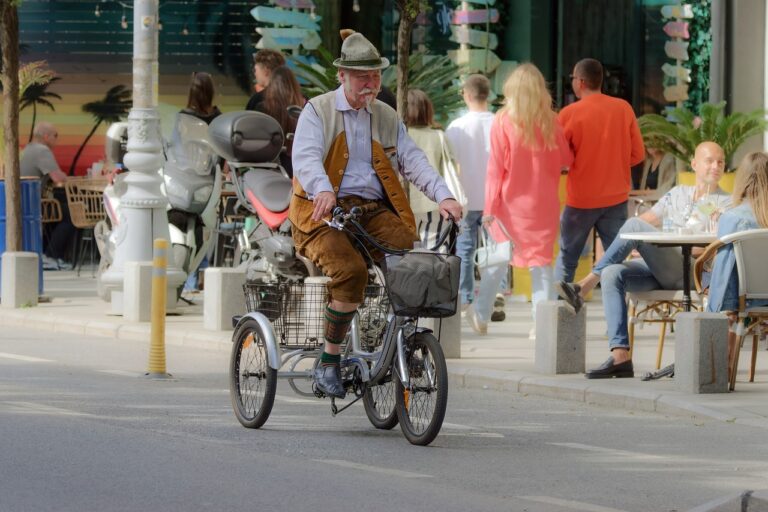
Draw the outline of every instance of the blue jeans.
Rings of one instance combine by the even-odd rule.
[[[583,209],[566,206],[561,216],[560,229],[561,233],[560,242],[560,250],[557,258],[555,270],[555,279],[569,282],[573,280],[580,256],[590,232],[594,226],[601,240],[603,247],[609,247],[627,218],[627,201],[617,205],[601,208]]]
[[[456,255],[461,258],[460,275],[460,286],[459,291],[461,304],[468,304],[472,302],[474,297],[474,256],[477,246],[478,234],[482,221],[483,211],[471,210],[466,212],[465,216],[461,219],[460,232],[456,240]]]
[[[617,237],[591,272],[601,277],[602,298],[605,311],[610,348],[629,349],[626,292],[639,292],[660,289],[682,289],[683,274],[682,269],[682,253],[679,248],[669,247],[661,247],[634,240],[627,240]],[[636,216],[627,221],[621,229],[620,233],[652,231],[657,229]],[[644,259],[624,261],[635,248]]]

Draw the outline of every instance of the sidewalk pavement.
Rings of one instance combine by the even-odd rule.
[[[506,321],[490,323],[486,336],[476,335],[463,318],[461,326],[462,358],[448,360],[451,386],[506,391],[578,401],[610,407],[740,423],[768,429],[768,353],[763,340],[760,345],[755,383],[746,382],[746,373],[751,344],[744,343],[736,392],[721,394],[688,394],[677,391],[673,379],[642,382],[639,376],[654,369],[659,325],[649,324],[637,329],[634,356],[636,378],[631,379],[587,380],[582,374],[550,376],[537,374],[534,368],[535,342],[527,338],[532,325],[529,303],[507,299]],[[105,337],[149,344],[150,323],[131,323],[109,313],[111,307],[96,296],[96,281],[87,269],[78,278],[73,271],[45,272],[45,294],[53,299],[34,308],[16,309],[0,308],[0,326],[28,326],[37,329]],[[168,315],[166,326],[166,343],[170,345],[192,346],[206,349],[230,351],[232,331],[207,331],[202,328],[202,293],[190,296],[194,303],[190,306],[181,304],[176,315]],[[587,328],[586,367],[591,368],[603,362],[608,354],[602,305],[596,292],[596,298],[587,303]],[[675,334],[667,334],[662,365],[673,363]]]

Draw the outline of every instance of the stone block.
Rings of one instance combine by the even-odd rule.
[[[203,322],[204,328],[208,330],[232,330],[232,316],[246,313],[245,300],[242,287],[246,280],[245,271],[234,268],[218,268],[210,267],[205,270],[205,282],[204,295]]]
[[[122,314],[125,319],[130,322],[149,322],[151,319],[151,306],[152,266],[152,262],[127,262],[124,267],[124,279],[122,297]],[[119,301],[113,301],[114,305]]]
[[[38,305],[39,281],[39,257],[37,253],[29,252],[7,252],[2,253],[2,289],[0,295],[0,302],[3,308],[17,308],[34,306]]]
[[[687,312],[678,314],[676,318],[675,357],[675,380],[678,390],[688,393],[723,393],[728,391],[727,365],[728,353],[727,345],[728,323],[724,315],[716,313]]]
[[[573,309],[563,301],[543,301],[538,304],[536,314],[536,334],[535,367],[538,372],[545,374],[562,374],[583,373],[585,369],[586,321],[586,306],[582,307],[578,314],[574,313]]]

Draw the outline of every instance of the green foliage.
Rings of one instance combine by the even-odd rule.
[[[409,55],[408,72],[408,88],[420,89],[425,92],[433,104],[436,120],[444,125],[453,113],[464,106],[463,100],[460,94],[460,86],[453,82],[465,71],[450,60],[447,55],[436,56],[426,54],[422,52],[417,52]],[[396,94],[396,68],[393,66],[384,70],[381,83],[389,88]]]
[[[421,89],[428,95],[434,106],[436,121],[445,124],[451,114],[464,106],[460,93],[460,87],[453,82],[462,73],[462,69],[457,66],[445,55],[439,56],[429,55],[422,52],[417,52],[409,56],[408,87]],[[312,53],[317,60],[317,64],[309,65],[289,56],[295,65],[295,74],[310,83],[303,86],[303,92],[310,98],[337,88],[339,84],[337,78],[337,69],[333,64],[333,56],[322,45]],[[382,73],[382,84],[396,94],[396,66],[390,66]]]
[[[333,64],[334,58],[326,48],[321,45],[311,53],[315,58],[317,63],[310,65],[303,62],[291,55],[287,57],[295,64],[294,72],[296,76],[305,79],[309,84],[303,86],[303,92],[309,98],[319,95],[334,89],[339,85],[337,78],[337,69]]]
[[[694,17],[689,21],[690,38],[688,52],[691,59],[684,64],[691,69],[691,81],[688,92],[689,99],[683,104],[686,108],[695,111],[709,99],[709,71],[712,46],[711,21],[711,0],[701,0],[691,3]]]
[[[731,164],[731,158],[738,148],[751,136],[762,133],[768,126],[766,119],[766,111],[761,109],[746,113],[738,112],[728,115],[724,114],[726,102],[716,104],[706,103],[701,105],[699,117],[686,108],[675,108],[670,111],[670,116],[674,122],[656,114],[647,114],[640,117],[639,125],[646,146],[658,148],[668,153],[688,165],[694,154],[697,145],[705,141],[712,141],[717,143],[723,148],[727,164]],[[726,165],[726,172],[730,166]]]

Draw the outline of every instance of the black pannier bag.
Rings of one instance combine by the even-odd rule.
[[[396,315],[429,318],[440,318],[452,316],[456,313],[459,287],[460,260],[458,256],[419,250],[409,252],[404,255],[387,255],[386,260],[385,277],[391,304]]]

